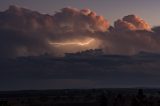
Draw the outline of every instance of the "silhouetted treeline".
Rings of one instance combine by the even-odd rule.
[[[1,95],[0,100],[0,106],[160,106],[160,96],[157,88],[156,90],[150,89],[131,89],[133,90],[127,89],[111,89],[107,90],[103,89],[93,89],[91,90],[55,90],[37,91],[25,91],[5,92],[0,92]]]

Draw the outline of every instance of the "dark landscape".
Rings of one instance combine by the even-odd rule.
[[[0,92],[0,105],[3,106],[76,106],[103,106],[159,106],[160,104],[160,89],[142,88],[144,89],[132,88],[109,88],[107,89],[77,89],[49,90],[38,90],[18,91],[6,91]]]

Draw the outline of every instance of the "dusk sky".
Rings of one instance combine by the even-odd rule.
[[[153,26],[156,26],[160,24],[160,14],[159,16],[160,5],[159,7],[160,1],[158,0],[0,0],[0,9],[1,11],[8,8],[9,5],[16,5],[18,6],[27,8],[38,11],[42,13],[45,13],[54,14],[55,11],[57,11],[62,8],[70,6],[73,7],[80,9],[84,8],[88,8],[96,12],[97,14],[102,15],[112,24],[117,19],[130,14],[135,14],[141,17],[148,22]]]
[[[0,90],[21,89],[41,89],[64,88],[85,88],[108,87],[135,87],[139,86],[159,87],[160,75],[160,12],[159,14],[160,6],[160,0],[0,0],[0,83],[1,85]]]

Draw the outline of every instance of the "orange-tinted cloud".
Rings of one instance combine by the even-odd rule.
[[[141,18],[135,15],[130,15],[126,16],[121,20],[116,21],[114,25],[115,25],[115,28],[119,30],[151,30],[151,26]]]

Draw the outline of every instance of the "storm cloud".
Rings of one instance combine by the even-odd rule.
[[[0,56],[3,57],[34,56],[41,55],[47,53],[54,56],[63,54],[67,52],[73,52],[90,49],[98,48],[102,48],[106,54],[133,54],[137,53],[141,51],[153,52],[160,53],[160,46],[159,27],[153,28],[146,22],[141,18],[135,15],[129,15],[115,21],[114,26],[111,26],[107,20],[102,16],[97,15],[95,12],[88,9],[83,9],[81,10],[74,8],[69,7],[63,8],[55,13],[54,15],[42,14],[38,12],[27,9],[14,6],[10,6],[6,11],[0,12]],[[83,42],[88,39],[92,39],[96,40],[87,46],[79,46],[75,45],[69,46],[55,46],[49,43],[60,42]]]
[[[116,22],[115,20],[114,26],[110,31],[104,34],[105,36],[102,41],[103,42],[102,47],[107,52],[105,53],[114,54],[118,54],[133,55],[138,53],[142,51],[149,52],[159,53],[160,51],[159,45],[160,45],[159,40],[160,42],[159,31],[159,27],[151,28],[151,26],[141,18],[135,15],[127,15],[129,16],[124,16],[122,20],[120,19],[119,18]]]
[[[1,40],[0,38],[1,46],[0,45],[1,54],[0,52],[1,57],[14,57],[21,56],[36,55],[40,55],[46,53],[53,55],[63,52],[63,49],[56,48],[49,44],[49,42],[68,41],[83,40],[92,36],[95,31],[98,31],[103,32],[107,30],[109,26],[108,20],[107,22],[104,17],[96,15],[97,14],[88,9],[79,10],[74,8],[64,8],[54,14],[53,16],[45,14],[41,14],[37,12],[33,11],[27,9],[14,6],[10,6],[6,11],[2,12],[0,12],[0,34]],[[74,48],[72,48],[71,50],[72,52]]]

